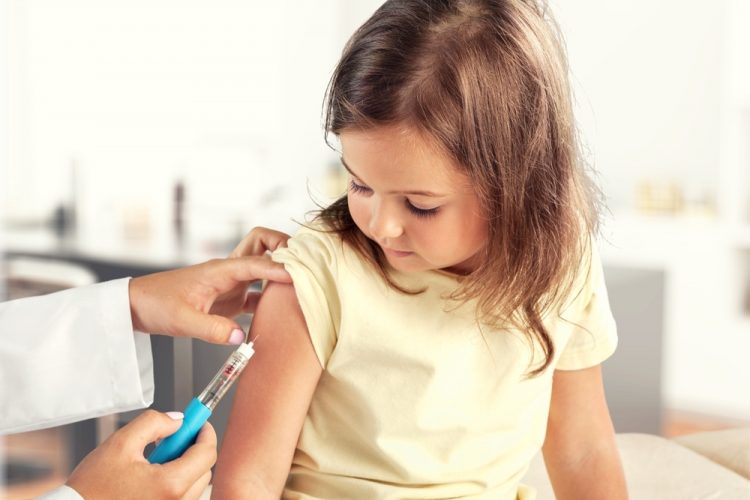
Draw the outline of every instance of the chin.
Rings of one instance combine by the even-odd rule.
[[[420,259],[416,259],[411,262],[399,259],[399,260],[388,258],[388,262],[391,267],[398,271],[406,273],[412,273],[430,271],[438,268],[425,262]]]

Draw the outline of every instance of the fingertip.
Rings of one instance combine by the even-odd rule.
[[[206,422],[200,431],[196,439],[196,443],[199,443],[212,445],[216,444],[217,440],[217,436],[215,430],[213,426],[210,422]]]
[[[178,419],[168,414],[170,413],[175,414],[181,412],[172,412],[166,413],[158,411],[152,408],[150,408],[145,410],[130,423],[135,427],[141,426],[148,427],[153,427],[154,425],[163,424],[169,425],[173,423],[173,421]]]
[[[238,345],[243,343],[246,339],[246,335],[244,331],[238,328],[234,328],[231,333],[228,340],[228,344],[233,345]]]
[[[244,341],[244,333],[236,322],[218,314],[211,314],[207,315],[202,313],[196,312],[192,319],[193,321],[190,327],[191,331],[187,333],[191,337],[215,344],[233,344]]]
[[[271,270],[275,276],[274,281],[290,283],[292,282],[291,276],[286,269],[283,264],[279,263],[275,263],[275,267]]]
[[[249,270],[252,274],[251,280],[263,279],[278,282],[286,282],[291,283],[291,277],[285,268],[283,263],[272,261],[268,256],[263,257],[247,257],[246,260],[248,267],[243,270],[246,274]]]
[[[287,239],[280,239],[276,241],[271,249],[273,251],[274,251],[280,248],[286,248],[287,246]]]

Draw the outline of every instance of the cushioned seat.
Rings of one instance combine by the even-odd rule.
[[[681,445],[690,449],[733,471],[750,480],[750,428],[741,428],[690,434],[672,439]]]
[[[617,434],[617,441],[620,451],[631,500],[674,500],[697,499],[726,500],[750,500],[750,480],[724,465],[716,458],[710,459],[674,441],[653,435],[643,434]],[[711,449],[715,457],[739,456],[744,459],[750,451],[750,443],[741,441],[742,435],[747,436],[748,429],[736,429],[715,437],[714,432],[697,434],[685,441],[696,441]],[[523,482],[535,487],[538,492],[537,500],[555,500],[541,454],[534,460]]]
[[[698,433],[669,440],[658,436],[646,434],[617,434],[617,441],[623,464],[631,500],[750,500],[750,429],[732,429],[730,430]],[[554,494],[546,472],[542,456],[538,454],[522,482],[537,488],[537,500],[555,500]],[[210,496],[210,485],[200,499],[208,500]]]

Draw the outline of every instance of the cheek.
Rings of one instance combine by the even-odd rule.
[[[444,261],[460,261],[468,258],[472,256],[486,243],[487,237],[486,221],[480,217],[461,214],[454,217],[441,228],[441,239],[443,247],[436,251]]]
[[[484,219],[476,216],[471,219],[467,220],[463,226],[464,232],[462,240],[466,248],[466,251],[474,253],[486,244],[488,235],[487,221]]]
[[[486,243],[488,235],[488,220],[484,213],[485,213],[478,200],[474,196],[465,206],[462,212],[461,222],[459,222],[462,234],[462,239],[467,245],[475,247],[482,246]]]
[[[413,225],[409,228],[409,241],[422,256],[434,265],[442,266],[451,264],[464,253],[465,244],[462,224],[461,220],[451,214],[447,217],[440,218],[431,222],[418,223]]]
[[[366,234],[368,234],[366,230],[369,224],[369,211],[365,202],[360,197],[352,196],[351,193],[348,197],[348,206],[350,214],[356,225]]]
[[[473,246],[481,246],[485,244],[488,237],[488,223],[486,219],[477,215],[474,215],[465,226],[467,232],[465,240],[471,241]]]

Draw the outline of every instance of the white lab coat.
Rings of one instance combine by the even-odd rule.
[[[94,417],[142,408],[153,402],[153,368],[149,335],[133,331],[128,294],[128,278],[46,295],[16,300],[0,304],[0,435],[56,426]]]
[[[149,336],[145,333],[133,332],[128,291],[129,278],[64,291],[44,296],[21,299],[0,304],[0,435],[56,426],[94,417],[147,407],[153,402],[153,367]],[[65,485],[42,497],[48,500],[82,500],[77,492]]]

